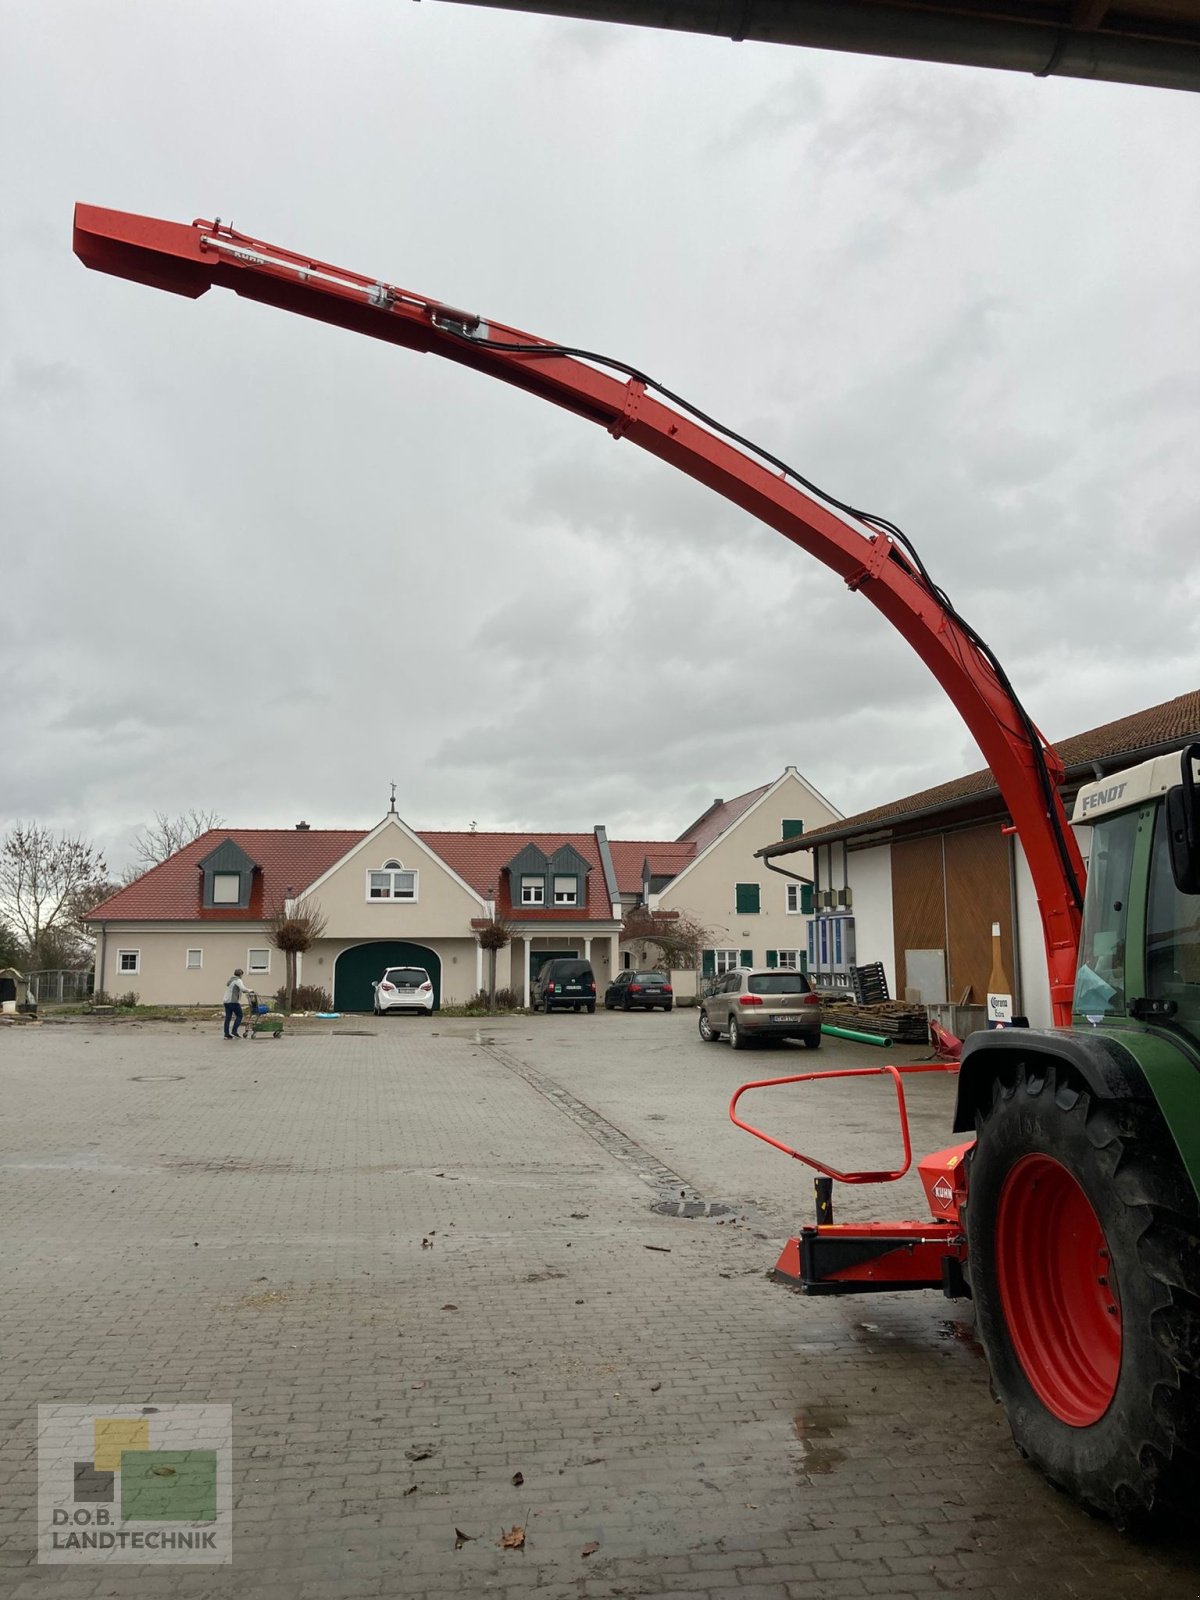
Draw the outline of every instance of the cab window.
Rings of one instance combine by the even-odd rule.
[[[1150,890],[1147,911],[1147,940],[1146,963],[1147,992],[1150,999],[1175,1001],[1175,1019],[1195,1034],[1200,1031],[1200,896],[1183,894],[1176,888],[1171,870],[1164,807],[1160,807],[1153,835]]]
[[[1075,1013],[1088,1018],[1125,1013],[1125,945],[1133,854],[1140,818],[1139,812],[1132,809],[1097,824],[1093,833],[1073,1007]]]

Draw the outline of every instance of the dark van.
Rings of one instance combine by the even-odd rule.
[[[594,1013],[596,1008],[596,984],[591,964],[583,959],[558,958],[544,964],[531,986],[531,1004],[534,1011],[543,1009],[548,1013],[557,1008],[565,1009],[569,1007],[578,1013],[584,1005],[589,1013]]]

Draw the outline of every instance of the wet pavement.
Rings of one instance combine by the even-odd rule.
[[[237,1046],[193,1025],[44,1026],[1,1035],[0,1256],[0,1595],[265,1597],[622,1596],[757,1600],[930,1595],[1183,1597],[1200,1595],[1200,1564],[1180,1545],[1136,1545],[1078,1511],[1017,1458],[970,1330],[970,1308],[929,1294],[806,1300],[766,1281],[781,1238],[811,1212],[811,1184],[802,1167],[730,1126],[725,1107],[737,1082],[823,1068],[881,1064],[881,1053],[837,1040],[820,1051],[733,1052],[699,1043],[693,1013],[502,1019],[361,1018]],[[222,1567],[36,1564],[36,1407],[54,1402],[113,1408],[222,1403],[233,1406],[233,1563]],[[899,1147],[891,1089],[878,1077],[761,1092],[742,1106],[785,1141],[850,1164],[885,1165]],[[948,1144],[953,1081],[936,1075],[911,1084],[914,1147]],[[837,1191],[839,1216],[923,1214],[912,1177],[887,1189]]]

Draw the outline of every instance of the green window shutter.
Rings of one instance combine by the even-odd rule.
[[[766,950],[766,964],[768,968],[774,968],[778,966],[778,952],[775,950]]]
[[[740,950],[740,965],[744,967],[751,967],[754,965],[753,956],[753,951],[749,949]]]
[[[792,819],[783,819],[782,824],[781,838],[785,840],[803,835],[804,830],[804,824],[802,820]]]
[[[735,905],[737,914],[757,914],[760,910],[760,887],[758,883],[738,883],[735,887]]]
[[[715,976],[715,950],[707,949],[702,951],[702,976],[709,977]]]
[[[814,897],[813,885],[809,884],[801,884],[801,913],[811,915],[814,909],[813,901]]]

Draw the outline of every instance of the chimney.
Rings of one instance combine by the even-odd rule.
[[[296,824],[296,831],[309,831],[310,827],[308,822],[302,820]]]

